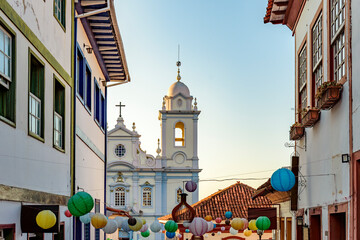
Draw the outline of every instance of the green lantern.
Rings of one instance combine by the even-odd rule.
[[[150,231],[148,230],[144,232],[141,232],[141,236],[146,238],[147,237],[150,235]]]
[[[79,217],[91,211],[94,205],[94,201],[90,194],[89,194],[85,192],[78,192],[69,199],[68,204],[68,209],[73,216]]]
[[[269,229],[269,228],[271,224],[270,219],[267,217],[265,216],[261,216],[256,219],[256,227],[260,230],[265,230]]]
[[[167,221],[165,225],[165,230],[168,232],[174,232],[178,229],[178,225],[175,221],[171,220],[169,221]]]

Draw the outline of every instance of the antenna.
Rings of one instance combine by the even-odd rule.
[[[176,64],[176,65],[178,68],[178,73],[177,80],[180,81],[181,80],[180,71],[181,62],[180,61],[180,44],[178,44],[178,60]]]

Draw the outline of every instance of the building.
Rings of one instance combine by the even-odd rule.
[[[115,127],[108,132],[108,141],[107,188],[107,201],[112,208],[130,211],[131,216],[141,216],[150,224],[159,217],[168,214],[180,200],[180,195],[183,191],[184,182],[191,181],[198,182],[198,173],[202,170],[198,168],[197,137],[198,132],[197,123],[200,112],[197,108],[197,102],[192,103],[193,98],[188,88],[181,80],[178,73],[178,81],[171,85],[163,101],[162,110],[159,111],[159,120],[161,120],[161,138],[158,142],[157,156],[150,155],[141,148],[140,137],[133,122],[132,130],[127,128],[121,115],[121,111]],[[198,201],[198,190],[189,195],[189,202],[193,203]],[[159,233],[150,235],[151,239],[161,239],[165,235]],[[127,237],[126,233],[120,232],[121,237]]]
[[[295,108],[295,124],[291,127],[290,134],[291,140],[296,140],[295,151],[299,157],[298,168],[298,188],[296,192],[297,205],[296,218],[296,239],[346,239],[358,239],[360,235],[357,225],[359,215],[358,210],[358,165],[360,144],[358,134],[360,121],[358,114],[359,99],[358,94],[360,86],[355,80],[359,72],[353,68],[353,61],[359,58],[358,42],[359,38],[359,22],[355,7],[359,5],[357,1],[345,0],[284,1],[274,0],[269,0],[264,23],[283,24],[289,27],[294,36],[295,44]]]
[[[106,196],[106,143],[107,119],[106,115],[107,101],[107,87],[130,81],[128,70],[120,34],[117,23],[114,4],[114,0],[100,1],[94,1],[80,0],[75,5],[75,37],[76,41],[75,52],[75,94],[75,152],[74,191],[86,191],[94,198],[95,204],[94,212],[98,212],[106,214],[106,205],[107,201]],[[90,224],[84,224],[80,222],[79,218],[76,218],[76,225],[74,239],[104,239],[105,235],[100,229],[96,229]]]
[[[115,15],[113,0],[101,1],[67,1],[63,0],[37,1],[32,0],[24,1],[5,0],[0,2],[0,166],[0,239],[104,239],[104,235],[88,225],[84,227],[77,218],[75,223],[64,215],[69,197],[78,191],[87,191],[94,197],[96,203],[94,211],[105,213],[106,194],[105,189],[106,144],[106,87],[130,81],[122,43]],[[35,220],[36,214],[45,208],[53,211],[57,217],[57,223],[52,229],[45,230],[38,227]]]
[[[266,196],[259,196],[253,200],[251,196],[255,193],[255,189],[249,186],[239,182],[237,182],[224,189],[220,190],[190,206],[195,210],[195,216],[198,217],[204,218],[208,215],[212,217],[214,224],[217,217],[221,218],[222,222],[215,227],[211,232],[208,232],[206,238],[217,240],[233,240],[237,239],[242,240],[246,239],[251,240],[255,240],[259,238],[255,230],[250,237],[245,237],[241,230],[236,235],[232,235],[229,231],[231,226],[225,224],[225,212],[230,211],[232,212],[232,218],[244,218],[249,220],[254,219],[260,216],[268,216],[272,223],[269,230],[265,230],[264,234],[262,235],[262,239],[273,239],[272,229],[276,227],[276,221],[277,209],[272,207],[271,202]],[[189,208],[184,208],[177,213],[179,228],[178,233],[182,235],[181,239],[191,239],[192,234],[184,232],[186,229],[183,224],[191,215]],[[158,221],[165,223],[169,220],[173,219],[171,214],[160,217]],[[225,231],[220,229],[225,226]]]
[[[72,9],[72,1],[24,1],[6,0],[0,2],[0,134],[0,238],[11,239],[49,239],[53,237],[58,240],[60,234],[67,239],[72,239],[72,220],[64,216],[63,212],[67,209],[66,205],[71,192],[72,126],[73,83],[72,72],[72,24],[73,20]],[[40,207],[49,208],[54,211],[58,218],[56,229],[59,233],[33,233],[42,230],[37,227],[32,211],[39,211]]]

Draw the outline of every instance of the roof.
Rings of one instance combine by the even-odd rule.
[[[86,16],[80,18],[90,42],[101,69],[107,81],[122,82],[126,82],[130,81],[130,78],[127,66],[124,49],[115,13],[114,0],[80,0],[76,5],[76,10],[79,15],[84,14],[97,13]]]
[[[170,97],[173,97],[179,94],[181,94],[185,97],[189,98],[190,96],[190,92],[188,88],[184,83],[180,81],[177,81],[171,85],[168,90],[168,94],[166,94]]]
[[[271,205],[271,201],[267,198],[262,196],[257,198],[253,200],[251,197],[255,191],[255,189],[245,184],[238,182],[224,189],[220,190],[205,198],[192,205],[196,213],[196,216],[204,218],[205,216],[210,215],[214,218],[220,217],[225,220],[224,212],[229,211],[233,212],[233,217],[247,218],[248,208],[257,207],[268,207]],[[190,214],[189,210],[186,208],[178,212],[179,220],[184,220],[189,218]],[[172,218],[171,214],[158,218],[160,220],[171,220]]]
[[[284,202],[290,200],[290,191],[286,192],[281,192],[274,189],[271,184],[271,179],[269,178],[266,182],[257,188],[257,189],[252,196],[252,199],[258,199],[256,198],[265,196],[273,202],[271,203],[279,203]]]

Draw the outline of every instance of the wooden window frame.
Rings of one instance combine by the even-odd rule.
[[[54,77],[54,91],[53,95],[54,97],[53,114],[54,112],[53,119],[53,147],[58,150],[64,153],[65,153],[65,136],[66,130],[65,132],[66,122],[66,90],[65,86],[54,74],[53,79]],[[55,142],[55,113],[61,116],[62,118],[62,142],[63,146],[61,147],[56,145]],[[56,83],[63,87],[64,92],[62,93],[64,94],[63,99],[63,113],[57,113],[55,109],[56,109]]]
[[[84,96],[83,101],[84,99],[84,105],[87,110],[90,114],[91,116],[92,98],[92,72],[90,67],[88,63],[85,58],[84,71]]]
[[[66,0],[53,0],[53,15],[61,27],[64,31],[65,33],[66,31]],[[60,10],[61,18],[63,19],[59,19],[57,14],[56,11],[58,7],[57,3],[55,2],[61,2],[62,5]]]
[[[306,47],[306,51],[305,72],[306,70],[305,77],[306,77],[304,86],[306,89],[307,100],[306,105],[308,101],[308,87],[307,89],[308,83],[308,77],[307,79],[308,71],[308,63],[307,65],[308,58],[307,53],[308,55],[307,42],[307,35],[306,33],[296,53],[296,63],[297,67],[296,82],[297,105],[297,109],[296,111],[298,119],[298,122],[301,122],[301,110],[302,112],[301,96],[300,94],[301,90],[299,85],[300,83],[300,71],[299,73],[300,65],[300,54],[303,50],[305,46]]]
[[[94,120],[99,127],[102,132],[105,133],[106,125],[105,117],[106,111],[106,102],[105,97],[98,82],[97,81],[95,77],[94,80]]]
[[[319,86],[316,85],[316,71],[320,68],[321,68],[322,74],[322,80],[320,85],[325,82],[324,67],[324,18],[322,10],[323,8],[323,1],[321,1],[314,18],[311,23],[310,26],[310,38],[311,44],[309,44],[310,54],[311,52],[311,58],[309,58],[311,69],[312,70],[311,75],[311,84],[309,85],[311,94],[310,105],[311,107],[315,107],[315,95]],[[313,30],[316,24],[317,24],[320,17],[321,17],[321,59],[317,61],[319,62],[314,63],[314,39]]]
[[[76,60],[75,78],[76,82],[76,94],[81,103],[84,104],[84,98],[85,74],[85,66],[84,61],[85,63],[85,58],[83,53],[78,43],[76,50],[77,48],[76,55],[77,53]],[[80,89],[80,83],[82,83],[82,87]],[[82,92],[78,91],[82,88]],[[78,58],[80,58],[80,61],[78,61]]]
[[[348,5],[348,1],[344,0],[344,21],[339,27],[336,33],[332,37],[332,17],[331,13],[332,9],[332,1],[335,1],[333,0],[329,0],[327,1],[328,5],[328,16],[327,20],[328,26],[327,31],[328,29],[328,72],[329,76],[328,77],[328,81],[335,81],[342,84],[344,84],[347,80],[347,33],[346,35],[348,26],[347,21],[347,14],[348,10],[347,5]],[[334,74],[334,45],[337,39],[339,39],[342,34],[344,34],[344,44],[343,48],[344,54],[344,75],[337,81],[336,80]],[[337,1],[341,1],[343,0],[339,0]]]
[[[13,236],[13,240],[17,239],[16,238],[16,224],[14,223],[12,224],[0,224],[0,230],[8,229],[12,229]]]
[[[29,48],[28,61],[28,105],[27,109],[28,113],[27,115],[28,119],[28,135],[42,142],[45,142],[44,138],[45,134],[45,86],[46,88],[45,83],[46,83],[45,78],[45,65],[43,61]],[[41,100],[41,123],[40,121],[41,126],[40,128],[41,132],[39,136],[37,134],[30,131],[30,120],[29,122],[30,114],[30,95],[32,94]],[[39,88],[40,86],[40,95],[42,96],[37,96],[33,93],[31,91],[31,63],[33,57],[42,67],[43,69],[42,75],[43,75],[42,81],[43,81],[42,85],[38,86]]]

